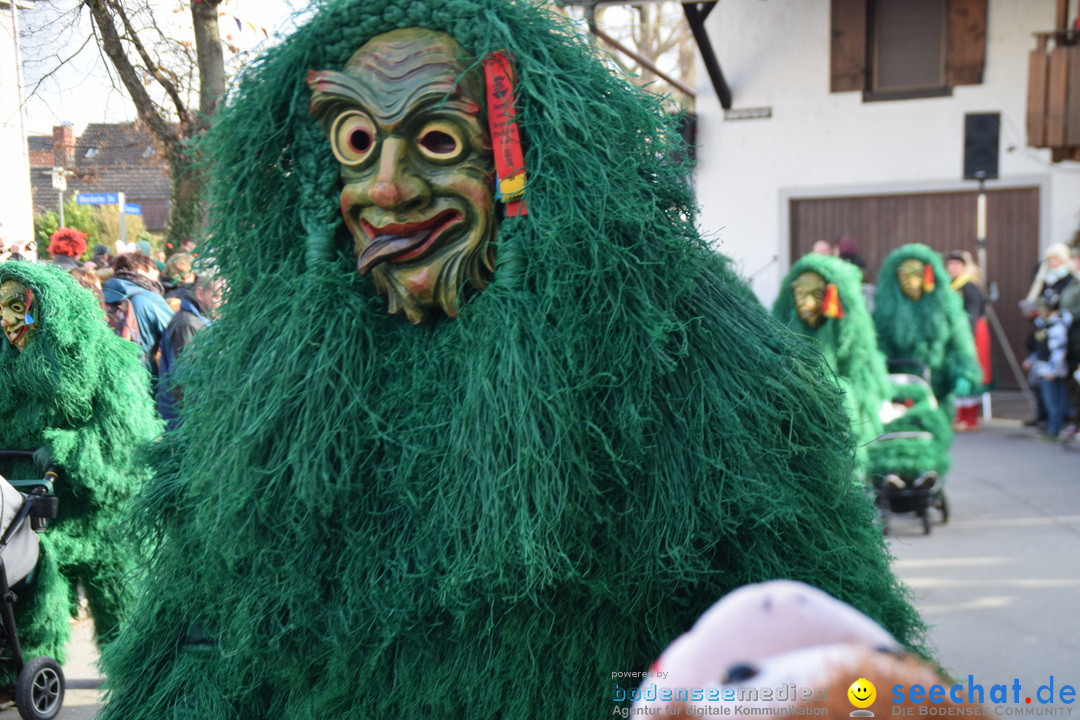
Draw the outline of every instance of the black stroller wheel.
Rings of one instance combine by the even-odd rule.
[[[937,496],[934,503],[935,507],[940,511],[942,518],[941,522],[944,524],[948,523],[949,517],[949,507],[944,493],[942,490]]]
[[[54,659],[44,656],[39,656],[30,660],[18,675],[15,687],[15,700],[18,711],[23,720],[50,720],[58,714],[62,705],[64,694],[64,677],[60,666]]]
[[[923,534],[927,535],[931,533],[931,523],[928,507],[924,507],[917,513],[921,519],[923,527]]]

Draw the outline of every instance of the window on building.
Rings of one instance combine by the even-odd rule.
[[[870,63],[869,92],[876,94],[941,94],[952,91],[945,83],[944,64],[946,12],[946,0],[873,0],[870,4]]]
[[[890,100],[951,94],[954,86],[981,83],[985,63],[987,0],[831,0],[831,69],[830,88],[832,92],[863,91],[865,100]]]

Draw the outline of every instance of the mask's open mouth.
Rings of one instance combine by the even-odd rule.
[[[413,223],[394,223],[377,228],[361,218],[360,225],[371,241],[358,256],[357,267],[360,274],[365,274],[375,266],[383,262],[404,263],[421,257],[432,247],[445,230],[461,220],[461,213],[455,210],[446,210],[425,221]]]
[[[10,343],[16,347],[20,346],[21,342],[25,336],[28,329],[28,325],[20,323],[15,329],[5,331],[5,334]]]

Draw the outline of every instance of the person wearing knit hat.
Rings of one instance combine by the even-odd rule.
[[[48,251],[52,257],[52,262],[66,270],[70,270],[83,265],[78,259],[86,250],[86,241],[87,233],[71,228],[65,227],[59,229],[51,235]]]
[[[1073,281],[1073,275],[1070,268],[1071,258],[1071,248],[1065,243],[1055,243],[1048,246],[1044,252],[1043,260],[1039,265],[1032,283],[1026,296],[1021,302],[1021,306],[1027,313],[1029,317],[1034,317],[1037,311],[1037,307],[1040,297],[1052,293],[1060,297],[1064,290],[1066,285]]]
[[[106,245],[102,244],[98,244],[94,247],[91,259],[99,268],[108,265],[111,259],[111,255]]]
[[[1034,350],[1038,329],[1035,322],[1039,315],[1039,304],[1053,297],[1060,303],[1062,296],[1068,295],[1071,299],[1073,295],[1069,288],[1080,284],[1080,277],[1075,276],[1071,267],[1071,248],[1065,243],[1053,243],[1046,248],[1027,295],[1018,304],[1032,325],[1025,342],[1029,351]],[[1029,363],[1027,380],[1036,400],[1036,415],[1023,423],[1028,426],[1043,426],[1047,420],[1047,412],[1040,387],[1041,377],[1032,371]]]
[[[853,442],[840,391],[815,350],[777,324],[698,233],[681,138],[661,102],[616,74],[577,28],[547,5],[499,0],[328,0],[304,24],[243,71],[235,95],[221,108],[207,139],[212,225],[199,253],[215,260],[227,292],[219,317],[182,354],[175,377],[185,391],[180,426],[154,447],[160,472],[131,521],[153,543],[139,608],[102,658],[111,689],[100,720],[271,718],[597,718],[612,715],[611,674],[639,670],[721,594],[744,583],[775,577],[803,579],[862,609],[911,646],[921,643],[922,624],[893,574],[870,499],[851,480]]]
[[[1072,369],[1069,362],[1069,327],[1072,321],[1071,316],[1060,311],[1060,297],[1052,292],[1040,296],[1038,308],[1039,314],[1035,321],[1033,350],[1023,364],[1033,376],[1039,379],[1038,385],[1047,420],[1043,437],[1052,440],[1063,439],[1060,434],[1068,418],[1070,406],[1067,385]]]

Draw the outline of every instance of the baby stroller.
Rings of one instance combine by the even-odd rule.
[[[57,516],[57,497],[52,492],[54,483],[59,477],[59,470],[53,465],[40,479],[7,481],[0,476],[0,618],[3,626],[0,632],[0,663],[14,667],[17,677],[13,690],[16,707],[23,720],[49,720],[59,713],[64,698],[64,677],[60,666],[53,658],[41,656],[24,661],[15,624],[13,605],[18,599],[11,586],[31,575],[36,568],[39,555],[38,533],[45,529],[48,520]],[[0,460],[33,460],[33,451],[0,451]],[[26,492],[21,492],[16,486],[22,487]]]
[[[949,452],[952,439],[952,430],[949,420],[939,407],[929,382],[929,370],[921,363],[903,360],[889,360],[892,402],[883,411],[884,432],[868,449],[870,460],[869,479],[876,493],[876,501],[885,523],[885,532],[889,533],[888,514],[914,513],[922,522],[924,535],[931,532],[930,508],[940,512],[943,523],[948,521],[949,510],[944,491],[944,477],[950,465]]]

